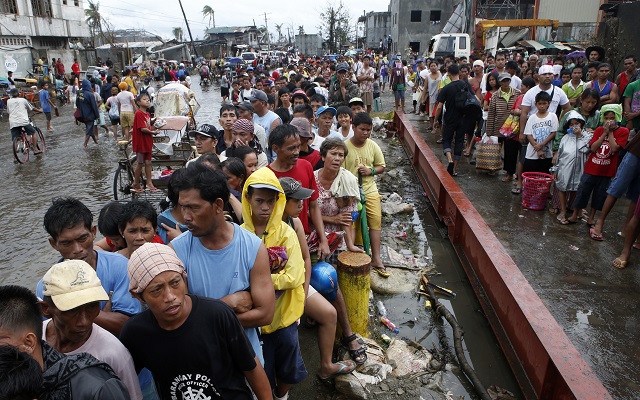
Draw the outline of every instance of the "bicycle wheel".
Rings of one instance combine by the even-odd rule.
[[[114,192],[114,200],[133,200],[133,192],[131,191],[133,180],[133,176],[131,170],[121,165],[119,165],[115,173],[114,178],[113,188]]]
[[[34,151],[34,155],[45,155],[47,151],[45,140],[44,136],[40,129],[36,127],[36,133],[34,134],[35,146],[33,150]]]
[[[22,134],[13,140],[13,152],[14,156],[18,163],[23,164],[28,162],[29,156],[29,144],[27,140],[25,135]]]

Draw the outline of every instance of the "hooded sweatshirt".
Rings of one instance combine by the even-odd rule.
[[[92,89],[92,85],[90,81],[85,78],[82,82],[82,90],[77,94],[76,103],[76,107],[80,109],[80,113],[82,117],[87,121],[92,121],[98,119],[100,115],[95,96],[91,90]]]
[[[281,246],[285,248],[288,259],[283,269],[271,274],[272,281],[275,291],[283,291],[276,300],[275,312],[271,324],[261,328],[263,334],[268,334],[280,329],[285,328],[296,322],[303,315],[305,298],[303,285],[305,277],[304,263],[297,234],[289,225],[282,221],[282,217],[286,203],[285,195],[280,193],[261,239],[268,249]],[[252,218],[252,211],[247,192],[250,185],[258,184],[267,184],[282,190],[280,183],[274,173],[269,168],[261,168],[252,174],[245,183],[242,195],[242,213],[244,221],[243,228],[255,234],[255,230]]]

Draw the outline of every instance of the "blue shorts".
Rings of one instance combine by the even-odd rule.
[[[591,198],[591,207],[599,211],[601,211],[607,196],[607,189],[611,181],[611,177],[589,175],[585,173],[581,177],[574,204],[574,209],[584,209],[588,204],[590,196]]]
[[[276,385],[276,378],[282,382],[289,384],[296,384],[304,380],[308,374],[301,355],[298,337],[297,323],[294,323],[288,327],[281,329],[269,334],[262,334],[260,338],[263,343],[262,347],[264,358],[264,368],[272,388],[275,389]]]
[[[633,202],[637,202],[640,194],[640,158],[628,152],[626,152],[606,193],[616,198],[621,198],[626,190],[626,197]]]
[[[394,95],[395,101],[404,101],[405,99],[405,90],[394,90]]]

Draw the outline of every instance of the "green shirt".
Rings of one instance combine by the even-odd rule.
[[[623,94],[623,98],[631,98],[631,103],[630,108],[631,112],[635,112],[640,111],[640,79],[627,85]],[[637,132],[640,128],[640,117],[633,118],[633,125]]]
[[[571,85],[571,81],[562,86],[562,89],[570,100],[571,99],[579,98],[582,93],[584,89],[585,83],[581,80],[577,88],[574,89]]]

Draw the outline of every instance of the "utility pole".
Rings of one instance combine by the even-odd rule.
[[[264,12],[264,17],[266,34],[267,38],[267,43],[270,49],[271,42],[270,44],[270,36],[268,28],[268,22],[267,15],[272,13],[270,13]]]
[[[198,58],[199,57],[197,51],[197,50],[193,44],[193,39],[189,24],[185,13],[184,10],[181,0],[178,0],[180,6],[186,25],[189,35],[192,48],[194,51],[196,58]]]

